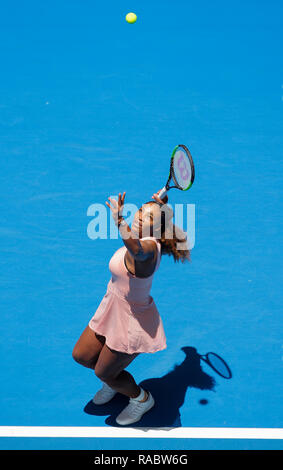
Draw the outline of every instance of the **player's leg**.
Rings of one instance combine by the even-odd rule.
[[[105,343],[102,349],[95,367],[95,375],[116,391],[131,398],[136,398],[140,393],[140,388],[136,383],[132,375],[128,371],[124,370],[138,355],[138,353],[132,354],[128,354],[110,349]]]
[[[137,385],[133,377],[125,368],[136,358],[138,354],[134,354],[130,355],[112,350],[107,347],[107,345],[104,345],[95,367],[95,374],[110,387],[117,392],[119,392],[129,397],[129,403],[116,418],[116,422],[121,425],[128,425],[136,422],[140,420],[142,416],[154,406],[155,401],[151,394]]]
[[[101,336],[97,334],[88,326],[87,326],[74,347],[72,355],[75,361],[84,366],[89,368],[94,369],[100,354],[104,346],[105,342],[105,337]]]

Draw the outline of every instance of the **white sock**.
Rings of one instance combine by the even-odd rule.
[[[109,389],[110,391],[110,389],[113,390],[109,385],[104,382],[102,382],[104,386],[105,387]]]
[[[140,387],[141,392],[140,393],[138,397],[134,398],[134,400],[138,401],[142,401],[145,397],[145,391]]]

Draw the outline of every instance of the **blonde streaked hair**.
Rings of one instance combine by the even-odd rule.
[[[161,253],[166,255],[173,256],[174,261],[177,262],[181,261],[183,263],[186,261],[191,261],[189,247],[188,249],[187,234],[183,230],[174,224],[172,219],[174,214],[172,209],[166,204],[160,204],[156,201],[149,201],[144,204],[155,204],[159,205],[160,209],[160,224],[157,224],[157,228],[154,228],[154,232],[153,235],[160,241],[161,245]]]

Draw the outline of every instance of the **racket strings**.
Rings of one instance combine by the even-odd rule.
[[[188,149],[183,145],[178,145],[175,149],[173,155],[171,159],[170,168],[170,175],[175,184],[175,187],[182,190],[187,190],[193,184],[194,178],[194,166],[192,158],[190,153]]]

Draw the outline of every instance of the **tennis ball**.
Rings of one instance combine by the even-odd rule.
[[[126,17],[126,21],[131,24],[135,23],[137,19],[137,15],[134,13],[131,12],[127,14]]]

